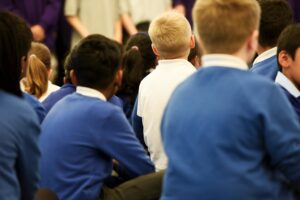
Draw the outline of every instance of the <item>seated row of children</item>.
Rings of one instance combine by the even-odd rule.
[[[196,45],[189,22],[182,15],[171,12],[161,15],[150,24],[149,35],[142,33],[136,35],[137,41],[129,41],[121,64],[122,51],[117,43],[101,35],[90,35],[79,42],[69,55],[66,62],[66,85],[52,94],[44,101],[48,112],[39,129],[38,119],[29,106],[16,96],[22,96],[19,84],[21,67],[27,71],[24,81],[25,91],[30,81],[30,66],[26,70],[27,63],[37,58],[37,54],[28,55],[31,39],[30,31],[21,19],[8,13],[0,12],[0,70],[6,72],[0,74],[1,115],[0,171],[5,179],[0,184],[0,199],[32,199],[37,187],[50,189],[61,199],[200,199],[293,199],[294,189],[299,190],[300,178],[300,126],[294,107],[299,114],[299,93],[300,25],[291,25],[290,15],[286,13],[286,18],[282,17],[283,23],[274,36],[273,43],[262,43],[258,30],[263,30],[267,25],[259,27],[265,16],[291,11],[284,0],[267,0],[259,2],[252,0],[197,0],[193,13],[199,41],[204,52],[200,71],[187,61],[191,50]],[[278,66],[276,81],[281,88],[265,77],[249,72],[247,63],[251,62],[256,50],[260,53],[277,45],[276,64],[271,64],[271,68]],[[128,102],[128,111],[134,105],[133,113],[124,114],[123,106],[115,95],[117,94]],[[254,62],[268,67],[261,55]],[[139,39],[148,37],[147,48],[144,42],[138,43]],[[154,52],[148,54],[150,45]],[[132,124],[127,120],[131,116]],[[275,32],[272,28],[266,31]],[[272,12],[266,14],[271,7]]]

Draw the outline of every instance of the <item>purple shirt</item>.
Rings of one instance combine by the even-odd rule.
[[[13,12],[24,18],[28,22],[30,26],[36,25],[40,25],[44,28],[46,36],[45,40],[43,41],[50,49],[54,49],[54,37],[56,29],[60,8],[61,4],[61,0],[0,0],[0,8]]]
[[[300,23],[300,1],[298,0],[289,0],[289,2],[292,8],[294,14],[294,18],[296,23]]]
[[[192,9],[195,2],[195,0],[172,0],[173,7],[177,6],[177,5],[181,4],[185,7],[186,17],[190,23],[191,25],[192,26],[193,26],[192,15]]]

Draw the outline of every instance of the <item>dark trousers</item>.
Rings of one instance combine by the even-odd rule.
[[[160,172],[153,173],[133,179],[122,184],[112,189],[104,186],[101,192],[101,195],[100,200],[159,200],[161,194],[162,188],[162,183],[163,179],[164,171],[160,171]]]

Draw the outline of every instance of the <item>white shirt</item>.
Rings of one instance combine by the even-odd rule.
[[[164,151],[161,139],[161,135],[160,126],[164,110],[166,106],[171,95],[176,87],[189,76],[196,71],[193,65],[186,60],[182,59],[175,59],[173,60],[161,60],[155,70],[142,80],[139,89],[138,99],[137,114],[138,116],[142,117],[142,121],[144,130],[144,140],[149,150],[151,159],[154,163],[157,171],[160,170],[165,169],[167,165],[167,158]]]
[[[276,77],[275,82],[281,86],[285,89],[293,96],[296,98],[300,97],[300,92],[296,86],[282,73],[280,72],[278,72]]]
[[[48,81],[48,88],[46,92],[38,99],[40,102],[44,101],[51,93],[56,91],[60,89],[60,87],[54,84],[50,81]]]
[[[268,59],[276,55],[277,51],[277,47],[273,47],[275,48],[272,48],[266,51],[261,54],[254,60],[253,65],[257,64],[258,63]]]
[[[248,67],[245,61],[242,60],[242,59],[235,56],[233,56],[225,54],[210,54],[202,56],[202,62],[203,62],[202,66],[203,68],[210,67],[215,67],[219,66],[220,67],[224,67],[235,68],[243,70],[248,70]]]
[[[77,86],[76,88],[76,92],[80,94],[85,96],[97,98],[104,101],[107,101],[106,97],[99,91],[91,88],[81,86]]]

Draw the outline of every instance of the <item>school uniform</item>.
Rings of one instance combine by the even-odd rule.
[[[300,92],[296,86],[282,73],[280,72],[279,71],[276,77],[275,82],[280,85],[291,104],[296,112],[298,116],[299,121],[300,123]]]
[[[252,68],[249,70],[252,72],[266,77],[274,81],[278,71],[277,57],[276,55],[277,47],[275,47],[271,49],[266,51],[260,55],[255,59]]]
[[[165,169],[167,165],[167,158],[164,152],[163,146],[161,141],[161,137],[160,126],[163,112],[167,103],[175,88],[184,80],[197,70],[186,59],[174,59],[170,60],[160,60],[158,66],[147,76],[141,81],[138,94],[138,102],[136,110],[136,115],[143,119],[133,123],[142,123],[143,128],[144,140],[150,154],[151,159],[154,163],[157,171]],[[137,128],[137,125],[133,126]]]
[[[117,160],[121,166],[126,168],[127,177],[133,178],[154,171],[154,167],[144,150],[137,140],[121,109],[107,102],[103,94],[90,88],[82,87],[77,87],[77,92],[67,96],[57,103],[50,111],[46,117],[42,125],[42,132],[40,140],[40,145],[43,156],[40,163],[41,180],[40,185],[54,191],[60,199],[67,199],[78,200],[86,199],[95,200],[99,198],[104,181],[112,174],[112,159]]]
[[[38,166],[38,162],[40,155],[38,144],[38,139],[40,132],[40,128],[38,119],[32,108],[22,99],[7,93],[0,90],[0,159],[0,178],[1,176],[0,185],[0,200],[32,200],[37,189],[39,177]]]
[[[198,71],[177,87],[165,111],[161,127],[164,145],[169,161],[164,180],[162,200],[174,200],[185,199],[194,200],[201,199],[205,200],[224,199],[237,200],[293,199],[292,191],[278,174],[282,175],[289,181],[299,187],[300,182],[300,127],[295,113],[286,98],[277,86],[267,79],[252,74],[247,71],[247,64],[239,58],[227,55],[205,55],[203,59],[203,68]]]
[[[39,119],[39,120],[41,124],[46,115],[46,111],[43,105],[33,96],[25,92],[23,92],[23,97],[26,102],[33,108],[37,115]]]

